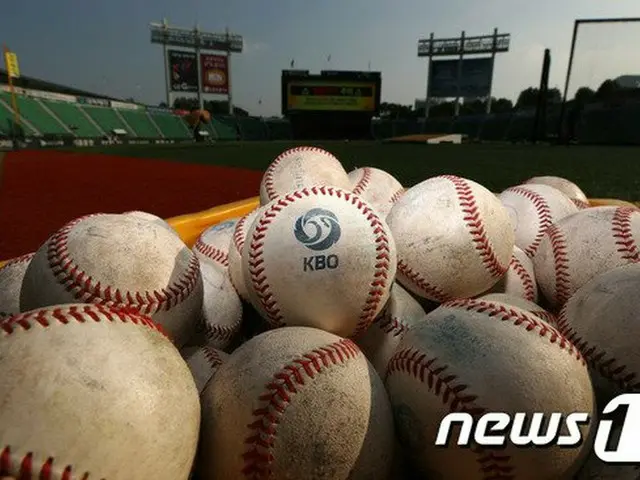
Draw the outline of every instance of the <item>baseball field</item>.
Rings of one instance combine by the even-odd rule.
[[[92,212],[120,212],[128,210],[144,210],[165,218],[205,209],[257,195],[262,170],[282,151],[302,144],[298,142],[235,142],[210,145],[129,145],[63,150],[31,150],[9,153],[5,156],[0,191],[0,261],[35,250],[50,233],[72,218]],[[384,169],[409,186],[435,175],[446,173],[459,175],[476,181],[496,192],[536,175],[558,175],[574,181],[592,198],[616,198],[633,201],[640,200],[638,181],[640,170],[637,147],[566,146],[499,144],[434,145],[369,142],[306,142],[330,151],[342,161],[346,169],[368,166]]]

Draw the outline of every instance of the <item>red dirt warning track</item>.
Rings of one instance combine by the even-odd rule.
[[[120,157],[108,155],[44,151],[9,152],[4,159],[4,169],[0,186],[0,260],[5,260],[35,250],[57,229],[73,218],[90,213],[119,213],[129,210],[143,210],[165,218],[207,209],[222,204],[257,195],[262,172],[244,169],[183,163],[160,160]]]

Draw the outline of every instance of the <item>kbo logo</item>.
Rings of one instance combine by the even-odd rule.
[[[437,434],[435,445],[442,446],[449,444],[453,424],[460,424],[461,428],[457,441],[458,446],[470,446],[472,433],[474,443],[481,446],[501,447],[509,443],[519,447],[528,447],[532,446],[543,447],[554,445],[568,447],[580,445],[584,440],[579,426],[590,422],[589,414],[578,412],[567,415],[560,413],[551,413],[548,417],[543,413],[533,413],[530,417],[525,413],[510,414],[498,412],[493,412],[482,415],[475,421],[469,413],[455,412],[447,415],[440,424]],[[603,415],[609,415],[626,407],[626,413],[617,445],[609,446],[614,421],[602,419],[598,422],[593,450],[599,459],[607,463],[640,463],[640,394],[622,394],[609,402],[603,410]],[[566,434],[560,435],[563,423],[566,428]]]
[[[341,229],[336,215],[332,212],[328,210],[320,208],[314,208],[298,218],[295,223],[294,230],[294,234],[297,240],[311,250],[316,251],[322,251],[327,249],[337,243],[341,235]],[[336,269],[339,265],[339,258],[336,254],[324,255],[321,254],[312,256],[303,257],[303,271],[305,272],[329,269]]]

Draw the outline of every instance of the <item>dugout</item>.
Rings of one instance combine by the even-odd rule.
[[[381,82],[381,72],[340,71],[323,71],[318,75],[312,75],[307,71],[287,70],[282,72],[282,113],[290,122],[294,139],[302,140],[321,139],[367,139],[371,137],[371,120],[379,114]]]

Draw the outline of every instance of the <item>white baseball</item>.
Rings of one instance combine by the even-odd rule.
[[[227,270],[229,263],[229,250],[234,230],[237,223],[238,219],[231,219],[209,227],[203,231],[198,238],[193,246],[193,250],[198,258],[202,261],[211,262],[223,270]]]
[[[234,287],[242,299],[248,301],[248,294],[245,285],[245,273],[243,270],[242,260],[245,244],[246,237],[249,230],[258,214],[262,211],[262,206],[247,214],[239,219],[234,228],[230,241],[228,252],[228,270],[231,281]]]
[[[479,296],[477,300],[481,300],[496,303],[501,303],[513,306],[529,312],[535,315],[541,319],[554,326],[558,325],[556,316],[549,312],[539,305],[533,302],[527,300],[521,297],[515,296],[505,293],[491,293]]]
[[[25,273],[20,300],[21,312],[53,305],[78,302],[130,307],[150,316],[165,329],[179,348],[194,334],[201,315],[203,288],[198,259],[179,238],[160,225],[127,215],[95,214],[73,220],[54,233],[37,251]]]
[[[409,328],[423,320],[426,314],[421,305],[397,282],[393,284],[389,299],[383,310],[365,332],[357,338],[356,342],[381,377],[385,376],[388,363],[401,339]]]
[[[551,186],[559,190],[570,198],[579,209],[589,208],[590,206],[588,198],[584,192],[574,183],[564,178],[555,176],[537,176],[529,179],[524,182],[526,184],[542,184]]]
[[[3,373],[0,385],[0,473],[17,478],[78,479],[84,478],[109,479],[123,478],[171,480],[188,478],[197,447],[200,418],[199,398],[192,376],[178,351],[150,319],[139,314],[93,304],[69,304],[27,312],[11,317],[0,324],[0,369]]]
[[[504,447],[481,447],[475,444],[468,448],[457,446],[455,436],[445,449],[434,445],[440,421],[450,412],[466,412],[475,417],[488,412],[527,412],[560,413],[587,412],[590,419],[595,412],[594,395],[587,367],[577,349],[550,325],[524,310],[502,304],[473,299],[459,299],[446,303],[426,316],[426,320],[411,328],[405,335],[390,362],[386,382],[394,413],[396,429],[401,444],[424,475],[429,478],[484,479],[488,478],[549,479],[569,478],[578,467],[588,447],[584,445],[572,448],[551,446],[544,449],[516,447],[508,439]],[[580,427],[586,439],[591,425]]]
[[[610,270],[597,276],[577,290],[564,306],[558,317],[558,329],[579,348],[598,380],[597,385],[610,394],[608,400],[619,393],[640,393],[640,353],[637,340],[640,333],[640,318],[638,314],[640,307],[640,299],[638,295],[640,288],[640,264],[631,264]]]
[[[640,250],[637,242],[640,237],[640,210],[632,207],[596,207],[583,210],[551,226],[544,235],[537,253],[533,259],[536,279],[542,293],[552,306],[559,308],[582,286],[599,274],[623,265],[640,261]]]
[[[501,201],[510,213],[510,217],[515,233],[515,244],[530,257],[534,256],[547,229],[551,224],[556,223],[566,217],[579,211],[572,201],[563,193],[553,187],[545,185],[521,185],[508,188],[499,195]]]
[[[394,441],[393,424],[388,399],[381,380],[358,347],[351,341],[323,331],[306,327],[290,327],[270,331],[253,338],[231,354],[208,384],[202,396],[201,448],[196,472],[203,478],[224,480],[242,478],[321,479],[357,479],[388,478],[391,466]]]
[[[11,315],[16,314],[20,312],[19,299],[24,275],[29,264],[35,253],[30,253],[13,259],[4,264],[0,269],[0,320]]]
[[[351,191],[371,204],[378,213],[381,218],[386,218],[394,203],[404,191],[402,184],[390,174],[383,170],[371,167],[362,167],[349,172],[348,176],[351,183]]]
[[[535,279],[533,263],[523,250],[515,246],[513,253],[507,272],[487,293],[505,293],[522,298],[531,302],[537,302],[538,296],[538,287]]]
[[[290,149],[279,155],[266,170],[260,183],[260,203],[264,205],[277,198],[292,191],[314,186],[333,186],[350,191],[350,180],[340,161],[333,155],[322,148],[303,146]]]
[[[197,390],[201,394],[208,383],[215,374],[224,361],[228,358],[228,354],[215,348],[208,346],[203,346],[199,347],[191,347],[182,352],[182,354],[193,376]]]
[[[322,329],[344,337],[357,335],[367,329],[384,306],[395,277],[396,261],[395,245],[385,222],[380,219],[369,204],[350,192],[332,187],[312,187],[287,194],[268,204],[255,220],[247,236],[246,251],[243,259],[245,282],[251,303],[271,327],[290,326],[308,326]]]
[[[162,226],[175,235],[178,235],[177,231],[164,219],[156,215],[143,211],[139,211],[135,210],[133,211],[124,212],[124,215],[129,215],[139,219],[149,221],[157,224]]]
[[[392,208],[387,220],[397,246],[398,256],[398,279],[403,286],[421,297],[440,302],[451,298],[475,296],[492,287],[507,271],[514,245],[514,233],[510,225],[507,211],[494,194],[479,184],[456,176],[448,175],[430,178],[407,190]]]

